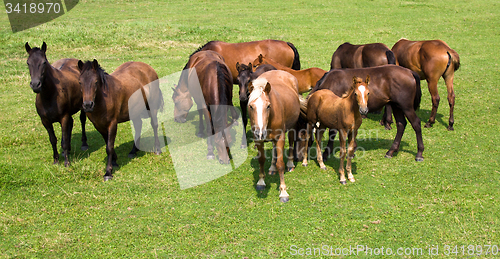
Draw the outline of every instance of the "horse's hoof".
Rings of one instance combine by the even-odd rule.
[[[160,151],[158,151],[153,153],[156,155],[161,155],[162,152]]]
[[[306,163],[302,163],[303,168],[304,167],[307,167],[309,165]]]
[[[428,122],[423,126],[426,128],[431,128],[432,126],[432,124]]]
[[[326,166],[322,167],[320,167],[320,169],[325,170],[327,170]]]
[[[256,187],[255,187],[257,191],[261,191],[265,190],[265,187],[267,186],[263,185],[256,185]]]
[[[341,181],[339,182],[343,185],[346,185],[346,181],[344,180],[345,181]]]
[[[113,176],[111,175],[105,175],[104,178],[105,183],[107,181],[109,181],[113,179]]]
[[[390,130],[393,128],[389,125],[383,125],[385,126],[385,130]]]
[[[69,167],[70,166],[70,162],[65,162],[64,165],[65,167]]]
[[[268,174],[271,175],[275,175],[276,172],[274,171],[269,171]]]
[[[392,156],[391,156],[387,154],[386,153],[385,158],[392,158]]]
[[[355,182],[355,179],[353,178],[349,178],[348,180],[353,183]]]
[[[422,157],[417,157],[416,156],[415,161],[420,162],[424,161],[424,158]]]
[[[132,159],[137,155],[133,153],[129,153],[128,156],[129,159]]]
[[[207,160],[211,160],[215,159],[215,155],[207,155]]]
[[[221,159],[219,159],[219,163],[223,165],[229,164],[230,161],[228,160],[229,161],[225,161]]]
[[[232,124],[235,126],[238,126],[239,125],[238,120],[234,120]]]
[[[454,127],[452,126],[448,126],[447,129],[449,131],[454,131]]]
[[[280,202],[285,203],[289,201],[289,197],[280,197]]]
[[[82,151],[85,151],[89,149],[89,146],[87,145],[82,145],[81,148]]]
[[[290,172],[294,171],[295,167],[290,167],[286,170],[288,170],[288,172]]]
[[[242,149],[246,149],[247,147],[247,145],[243,145],[243,144],[239,147]]]

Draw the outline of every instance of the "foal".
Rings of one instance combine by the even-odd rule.
[[[80,72],[77,64],[79,59],[62,59],[58,60],[51,65],[48,61],[46,55],[47,44],[44,41],[41,48],[31,48],[27,42],[24,47],[29,55],[27,62],[31,78],[30,85],[33,91],[37,94],[35,104],[38,113],[44,126],[48,132],[53,151],[54,164],[57,164],[59,160],[59,154],[57,148],[57,138],[54,132],[53,123],[59,122],[61,126],[62,136],[61,144],[66,167],[70,164],[68,158],[71,147],[71,134],[73,126],[73,118],[71,116],[82,109],[82,95],[78,81],[78,77]],[[80,119],[82,127],[82,150],[88,149],[85,127],[86,115],[82,110],[80,114]]]
[[[364,83],[361,78],[353,77],[353,84],[349,90],[340,97],[336,96],[332,91],[325,89],[314,92],[307,100],[307,118],[308,122],[307,129],[308,135],[313,126],[316,131],[316,136],[317,159],[321,169],[326,170],[321,151],[321,142],[323,134],[326,128],[339,130],[340,152],[340,164],[339,171],[341,184],[346,184],[344,169],[344,161],[346,154],[346,137],[348,140],[348,154],[346,167],[348,174],[348,179],[352,182],[356,181],[351,171],[351,161],[357,146],[356,141],[357,132],[362,122],[361,114],[366,114],[368,111],[368,99],[369,91],[367,86],[369,82],[369,77],[368,75]],[[307,145],[304,151],[304,157],[302,165],[307,167]]]

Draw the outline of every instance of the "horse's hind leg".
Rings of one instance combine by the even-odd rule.
[[[357,130],[353,130],[353,131],[348,133],[348,141],[347,160],[346,169],[348,177],[348,181],[355,182],[354,175],[353,177],[351,163],[352,165],[352,159],[354,158],[354,154],[356,150],[357,146],[356,139],[357,134]]]
[[[446,75],[442,77],[444,78],[447,88],[448,96],[448,100],[450,108],[449,123],[448,130],[454,130],[453,126],[454,124],[454,117],[453,112],[454,114],[455,97],[453,83],[454,75],[452,72],[451,75]]]
[[[104,181],[107,181],[112,179],[113,166],[118,166],[117,161],[116,163],[117,157],[117,156],[114,149],[114,144],[117,132],[117,124],[112,122],[110,126],[108,126],[108,130],[103,136],[106,140],[106,145],[107,161],[106,172],[104,176]]]
[[[436,78],[428,78],[427,80],[429,91],[431,95],[432,101],[432,107],[431,114],[429,120],[425,125],[424,127],[429,128],[435,123],[435,119],[440,100],[440,97],[438,93],[438,82],[439,76],[436,80]]]
[[[390,126],[393,122],[392,117],[392,107],[390,104],[386,104],[385,106],[383,115],[380,125],[384,126],[386,130],[390,130],[393,128]]]
[[[327,160],[333,151],[334,149],[334,140],[337,133],[337,130],[335,129],[330,129],[329,132],[329,138],[327,146],[325,149],[325,151],[323,153],[323,158]]]
[[[346,140],[348,132],[345,132],[347,131],[341,129],[339,132],[340,152],[340,156],[339,154],[340,160],[339,164],[340,183],[344,185],[346,184],[346,181],[344,167],[344,161],[346,154]]]
[[[321,153],[321,144],[323,135],[325,131],[325,128],[316,128],[316,139],[317,157],[317,161],[321,169],[326,170],[326,167],[323,161],[323,157]]]
[[[150,110],[151,125],[153,129],[155,141],[154,147],[154,151],[153,151],[156,155],[160,155],[161,153],[161,149],[158,134],[158,123],[157,110],[152,110],[151,112]]]
[[[53,164],[58,164],[59,158],[59,154],[57,148],[57,138],[55,135],[54,129],[52,123],[46,120],[42,119],[42,123],[46,129],[48,133],[50,142],[52,146],[53,152],[53,160],[54,158]]]
[[[392,145],[388,152],[386,153],[385,157],[388,158],[392,158],[394,153],[398,151],[399,149],[400,144],[407,122],[405,118],[405,116],[403,112],[400,108],[395,108],[393,111],[394,117],[396,121],[397,133]]]
[[[138,150],[138,146],[140,146],[140,139],[142,127],[142,122],[141,118],[137,118],[133,120],[132,121],[133,125],[135,130],[134,141],[132,149],[127,156],[131,159],[135,157]],[[157,136],[157,134],[154,135]]]
[[[293,162],[294,158],[294,145],[296,137],[295,134],[297,133],[294,131],[289,131],[288,134],[289,146],[287,164],[286,164],[288,173],[289,172],[291,172],[294,170],[295,166]]]
[[[68,114],[62,118],[61,123],[61,129],[62,133],[61,144],[63,151],[63,156],[65,157],[65,161],[64,164],[66,167],[70,165],[69,158],[69,153],[71,149],[71,136],[73,125],[73,118]]]
[[[424,148],[422,137],[421,126],[421,122],[419,118],[413,109],[411,109],[403,111],[405,116],[407,117],[414,130],[416,135],[417,145],[417,153],[415,159],[418,162],[423,161],[424,159],[422,155]]]
[[[82,135],[81,142],[82,140],[81,150],[86,151],[84,150],[88,150],[89,147],[87,143],[87,139],[85,127],[86,119],[86,114],[82,109],[80,112],[80,120],[82,128]]]
[[[258,191],[264,190],[266,186],[265,181],[264,165],[265,163],[266,157],[264,151],[264,143],[263,141],[259,141],[255,143],[255,144],[258,150],[259,171],[259,179],[257,183],[256,184],[256,190],[260,190]]]

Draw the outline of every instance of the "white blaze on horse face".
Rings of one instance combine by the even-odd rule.
[[[261,134],[264,126],[263,119],[264,106],[264,103],[261,97],[255,101],[256,112],[257,116],[257,121],[258,129]]]
[[[365,97],[365,93],[366,89],[364,85],[360,85],[358,88],[359,92],[360,91],[362,99],[362,103],[365,104],[366,102]]]

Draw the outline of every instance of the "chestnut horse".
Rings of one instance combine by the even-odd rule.
[[[107,74],[99,65],[95,59],[87,62],[78,61],[78,66],[81,71],[79,81],[82,87],[83,101],[83,108],[89,118],[106,143],[107,163],[104,180],[107,181],[112,179],[113,166],[118,166],[117,161],[117,156],[114,149],[114,144],[117,132],[117,124],[132,120],[135,130],[134,144],[132,149],[129,154],[129,158],[133,158],[138,150],[142,125],[141,117],[150,117],[155,139],[155,147],[154,151],[157,155],[161,153],[157,131],[158,125],[157,113],[163,106],[163,99],[157,74],[151,66],[141,62],[128,62],[121,64],[113,73]],[[134,93],[139,91],[142,93],[142,100],[135,102],[128,101]]]
[[[249,84],[250,95],[248,104],[251,127],[255,143],[259,153],[258,157],[260,170],[259,179],[256,185],[256,190],[263,190],[266,186],[265,181],[264,164],[266,159],[264,149],[264,141],[272,141],[276,151],[276,167],[280,177],[280,202],[287,202],[289,198],[284,180],[284,175],[285,165],[283,161],[285,140],[285,135],[287,131],[294,128],[300,113],[300,106],[298,96],[298,90],[296,78],[288,72],[277,70],[273,70],[264,73]],[[294,167],[293,160],[293,152],[290,144],[287,165],[288,171],[292,171]],[[296,135],[288,133],[289,143],[294,143]]]
[[[70,163],[68,159],[71,148],[71,134],[73,126],[73,120],[72,115],[81,110],[80,119],[82,127],[82,150],[87,150],[88,148],[85,128],[86,116],[82,109],[82,97],[81,88],[78,82],[78,77],[80,73],[77,64],[79,59],[61,59],[55,62],[51,65],[48,61],[46,55],[47,46],[44,41],[41,48],[31,48],[27,42],[24,47],[29,55],[27,62],[31,78],[30,86],[36,94],[36,98],[35,105],[43,125],[48,132],[53,151],[54,164],[57,164],[59,160],[59,154],[57,148],[57,138],[54,132],[53,123],[59,122],[61,126],[62,136],[61,144],[65,161],[64,163],[67,167]]]
[[[348,178],[351,182],[355,181],[351,171],[351,161],[357,146],[356,141],[357,132],[362,122],[361,114],[366,114],[368,111],[368,102],[370,90],[368,89],[369,77],[368,75],[364,83],[361,78],[353,77],[353,83],[349,90],[340,97],[336,95],[331,91],[327,89],[319,90],[310,95],[307,101],[307,109],[304,111],[307,115],[308,124],[306,132],[310,133],[313,126],[316,132],[316,136],[317,160],[321,169],[326,170],[321,153],[321,142],[324,131],[326,128],[338,130],[340,132],[339,136],[340,144],[340,164],[339,171],[341,184],[346,184],[344,169],[344,159],[348,151],[346,170],[347,168]],[[303,166],[307,166],[307,145],[304,150]],[[346,153],[346,138],[348,142],[348,148]]]
[[[253,62],[254,67],[258,67],[264,64],[269,64],[275,67],[276,69],[281,70],[288,72],[297,78],[298,81],[299,93],[304,93],[310,91],[327,71],[316,67],[300,70],[294,70],[282,65],[270,58],[263,56],[261,53]]]
[[[331,65],[331,69],[354,68],[371,67],[397,63],[394,53],[383,43],[374,43],[359,45],[354,45],[348,42],[346,42],[338,47],[332,56]],[[391,130],[392,118],[392,111],[390,105],[386,105],[383,118],[380,124],[385,126],[387,130]]]
[[[260,40],[262,41],[257,41],[237,43],[228,43],[220,41],[210,41],[193,53],[204,50],[211,50],[221,54],[221,55],[230,69],[233,76],[233,83],[238,84],[237,78],[238,72],[236,69],[236,63],[245,64],[251,62],[261,53],[273,59],[277,62],[285,66],[296,70],[300,70],[300,61],[298,52],[293,43],[276,40]]]
[[[246,65],[237,63],[236,66],[238,72],[239,92],[240,107],[242,112],[243,128],[246,133],[247,117],[248,95],[249,97],[248,86],[249,82],[254,80],[263,73],[272,70],[276,70],[276,68],[270,65],[263,65],[259,67],[253,71],[253,67],[250,62],[248,66]],[[247,144],[245,135],[243,135],[241,146],[241,148],[246,148]]]
[[[339,96],[346,92],[351,85],[351,81],[354,76],[363,77],[370,75],[370,83],[368,87],[371,94],[368,103],[369,112],[376,112],[381,110],[386,104],[390,104],[392,107],[397,127],[397,134],[391,147],[384,157],[391,158],[399,149],[401,139],[407,123],[406,118],[410,122],[416,134],[417,146],[416,161],[423,161],[423,155],[424,147],[422,138],[420,120],[415,111],[420,106],[421,96],[420,79],[418,75],[412,71],[403,67],[394,65],[386,65],[376,67],[353,69],[334,69],[328,72],[317,84],[313,89],[310,94],[321,89],[329,89]],[[330,129],[330,139],[322,157],[328,157],[333,149],[332,135],[336,133]]]
[[[233,120],[236,115],[232,102],[232,75],[222,56],[216,52],[207,50],[198,52],[191,56],[179,81],[179,83],[174,91],[172,98],[175,104],[174,112],[174,116],[178,122],[185,121],[189,109],[183,111],[181,107],[187,107],[184,103],[190,103],[192,107],[192,96],[198,107],[199,117],[199,131],[198,136],[202,137],[204,134],[203,115],[207,126],[207,136],[215,135],[215,143],[221,164],[227,164],[230,162],[229,153],[230,135],[226,135],[223,130],[227,128],[228,119],[226,114],[229,107],[233,113]],[[207,137],[207,159],[214,159],[213,146],[213,138]]]
[[[422,80],[424,79],[428,82],[428,87],[432,100],[432,110],[429,120],[425,125],[426,128],[432,127],[435,122],[436,115],[440,100],[438,92],[438,79],[443,76],[447,89],[448,95],[448,101],[450,108],[449,121],[448,130],[453,130],[454,120],[453,111],[454,113],[455,97],[453,84],[454,72],[460,68],[460,61],[458,53],[449,47],[445,42],[440,40],[418,41],[410,41],[406,39],[401,39],[391,48],[397,58],[399,65],[410,69],[418,74]]]

